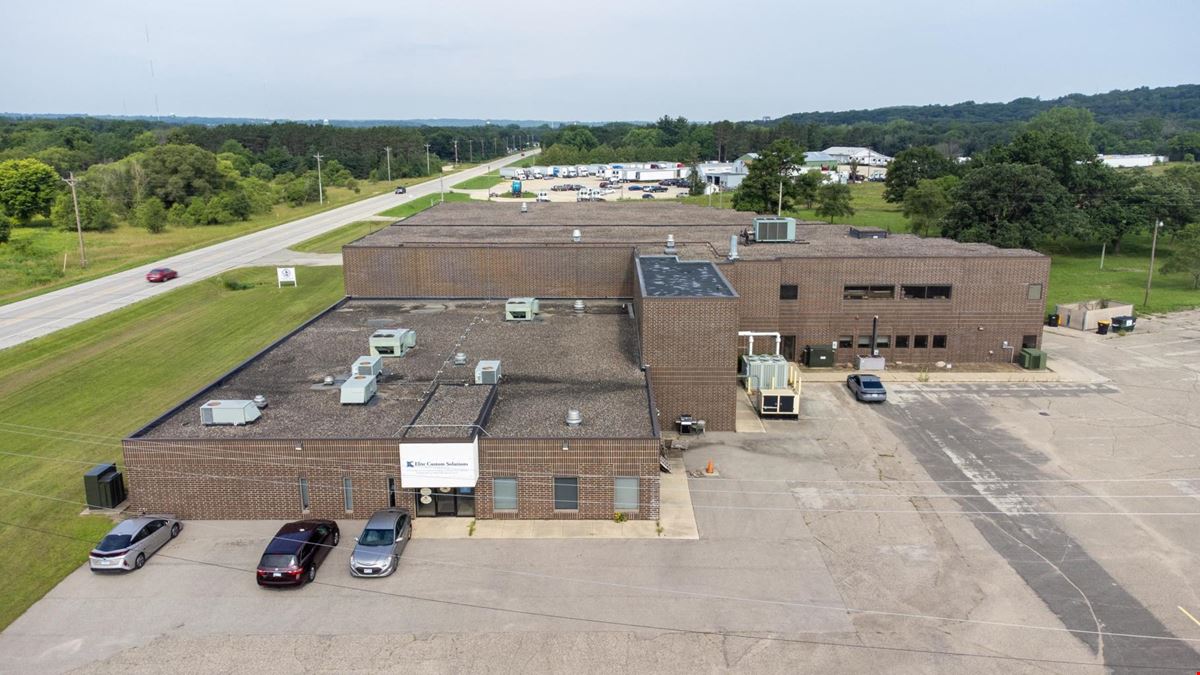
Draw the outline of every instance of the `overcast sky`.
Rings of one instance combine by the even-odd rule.
[[[748,119],[805,111],[1053,96],[1200,82],[1200,1],[892,0],[709,0],[496,1],[456,0],[368,2],[358,0],[266,2],[251,0],[123,2],[5,1],[0,28],[5,57],[0,72],[0,111],[111,114],[164,114],[277,118],[421,118],[444,117],[575,120],[654,119],[666,113],[697,120]]]

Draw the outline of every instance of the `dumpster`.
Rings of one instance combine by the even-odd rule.
[[[1051,313],[1047,315],[1046,324],[1048,326],[1056,327],[1060,325],[1060,315],[1056,313]]]
[[[1108,320],[1099,320],[1097,323],[1097,333],[1101,335],[1105,335],[1109,333],[1110,326],[1112,322]]]

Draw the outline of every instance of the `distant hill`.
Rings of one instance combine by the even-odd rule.
[[[1200,120],[1200,85],[1186,84],[1177,86],[1154,88],[1143,87],[1129,90],[1117,90],[1095,95],[1071,94],[1054,99],[1019,98],[1007,103],[979,103],[968,101],[951,105],[901,106],[848,111],[793,113],[768,122],[774,124],[789,122],[794,124],[847,125],[866,123],[882,124],[896,120],[904,120],[918,124],[955,123],[1002,123],[1028,120],[1039,113],[1057,106],[1069,106],[1089,109],[1101,124],[1107,120],[1156,117],[1167,119]]]
[[[74,113],[14,113],[0,112],[0,118],[36,120],[41,119],[56,119],[83,118],[155,122],[170,125],[190,125],[213,126],[232,124],[270,124],[276,122],[290,122],[341,127],[442,127],[515,126],[524,128],[547,127],[552,128],[569,124],[600,125],[604,122],[584,122],[535,120],[448,118],[410,119],[391,120],[379,119],[279,119],[232,117],[180,116],[172,115],[163,116],[137,115],[126,116],[116,115],[93,115]]]

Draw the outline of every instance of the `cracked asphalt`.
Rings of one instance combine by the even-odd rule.
[[[686,467],[694,472],[713,459],[721,477],[689,480],[700,540],[421,540],[419,526],[397,574],[384,580],[351,579],[344,570],[348,539],[330,558],[315,585],[296,591],[260,591],[249,572],[276,522],[191,523],[178,540],[135,575],[94,577],[81,568],[0,635],[0,672],[218,672],[285,669],[304,672],[427,671],[436,672],[886,672],[1059,673],[1134,672],[1146,666],[1189,671],[1200,670],[1200,595],[1195,582],[1195,554],[1200,540],[1200,311],[1139,322],[1137,332],[1123,337],[1054,332],[1044,341],[1052,359],[1068,359],[1099,376],[1088,383],[892,385],[889,404],[857,405],[841,385],[806,385],[801,422],[767,421],[767,434],[709,434],[686,451]]]

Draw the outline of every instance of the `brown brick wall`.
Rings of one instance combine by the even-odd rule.
[[[685,413],[705,421],[709,429],[716,431],[734,431],[736,412],[738,298],[639,298],[634,299],[637,310],[643,362],[650,366],[651,382],[659,413],[659,422],[664,430],[672,429],[678,416]]]
[[[627,298],[632,296],[631,247],[575,244],[571,245],[534,245],[515,247],[493,246],[463,246],[345,247],[343,257],[346,294],[356,297],[440,298],[445,297],[511,297],[530,296],[542,298]]]
[[[168,512],[187,519],[292,519],[306,516],[361,519],[388,505],[388,476],[396,479],[396,505],[415,511],[415,492],[401,489],[397,441],[392,440],[226,441],[152,441],[129,439],[123,444],[132,511]],[[481,478],[477,488],[477,518],[491,518],[491,475],[519,476],[521,493],[518,513],[498,517],[604,519],[613,517],[613,485],[610,476],[641,476],[641,505],[631,518],[652,519],[658,518],[658,439],[573,439],[564,453],[561,440],[480,439]],[[580,509],[575,513],[553,512],[552,476],[580,476]],[[301,510],[299,477],[308,479],[310,504],[308,512]],[[345,510],[343,484],[345,475],[352,480],[353,511]]]

